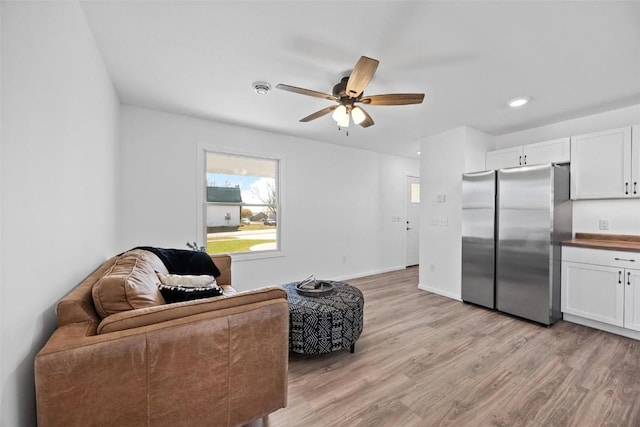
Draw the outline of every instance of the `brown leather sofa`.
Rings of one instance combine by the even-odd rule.
[[[238,293],[231,286],[231,259],[228,255],[212,257],[222,274],[216,281],[225,291],[223,296],[169,304],[164,303],[155,283],[156,271],[166,271],[161,261],[152,252],[137,250],[114,257],[103,264],[57,304],[58,327],[35,359],[35,376],[38,426],[239,426],[263,417],[287,404],[288,341],[289,314],[286,293],[280,287],[269,287]]]

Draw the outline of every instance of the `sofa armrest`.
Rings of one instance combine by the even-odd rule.
[[[36,399],[39,426],[122,425],[205,425],[232,426],[250,422],[286,405],[288,350],[288,305],[285,298],[276,297],[218,309],[106,334],[95,335],[95,324],[91,322],[72,323],[57,329],[35,360]],[[257,295],[267,294],[274,291],[257,292]]]
[[[131,310],[114,314],[103,319],[97,327],[97,333],[102,334],[156,324],[169,321],[176,320],[203,313],[209,313],[213,316],[217,316],[216,311],[232,308],[242,309],[244,305],[278,299],[287,301],[287,295],[283,288],[277,287],[266,287],[258,289],[227,294],[221,296],[182,302]]]

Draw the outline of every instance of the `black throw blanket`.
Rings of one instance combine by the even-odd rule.
[[[153,253],[161,259],[170,274],[190,275],[211,275],[216,278],[222,275],[211,258],[207,253],[198,251],[178,249],[171,249],[152,247],[137,247],[133,249],[142,249]]]

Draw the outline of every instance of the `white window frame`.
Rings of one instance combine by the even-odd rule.
[[[232,155],[259,158],[277,161],[276,180],[276,192],[278,200],[277,207],[277,222],[276,235],[277,249],[252,252],[235,252],[229,254],[234,261],[239,261],[272,258],[284,256],[282,240],[282,226],[286,220],[284,198],[283,172],[285,160],[284,156],[271,152],[267,154],[259,152],[227,147],[205,143],[197,143],[196,193],[196,234],[198,237],[198,243],[203,242],[202,245],[207,246],[207,236],[205,224],[206,218],[206,190],[207,185],[206,174],[206,153],[209,152]]]

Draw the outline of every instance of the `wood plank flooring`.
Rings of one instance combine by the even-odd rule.
[[[387,426],[640,426],[640,342],[562,321],[549,328],[419,290],[417,267],[348,281],[363,291],[365,297],[364,330],[356,344],[355,355],[345,351],[319,356],[290,355],[288,406],[253,424],[272,427]]]

